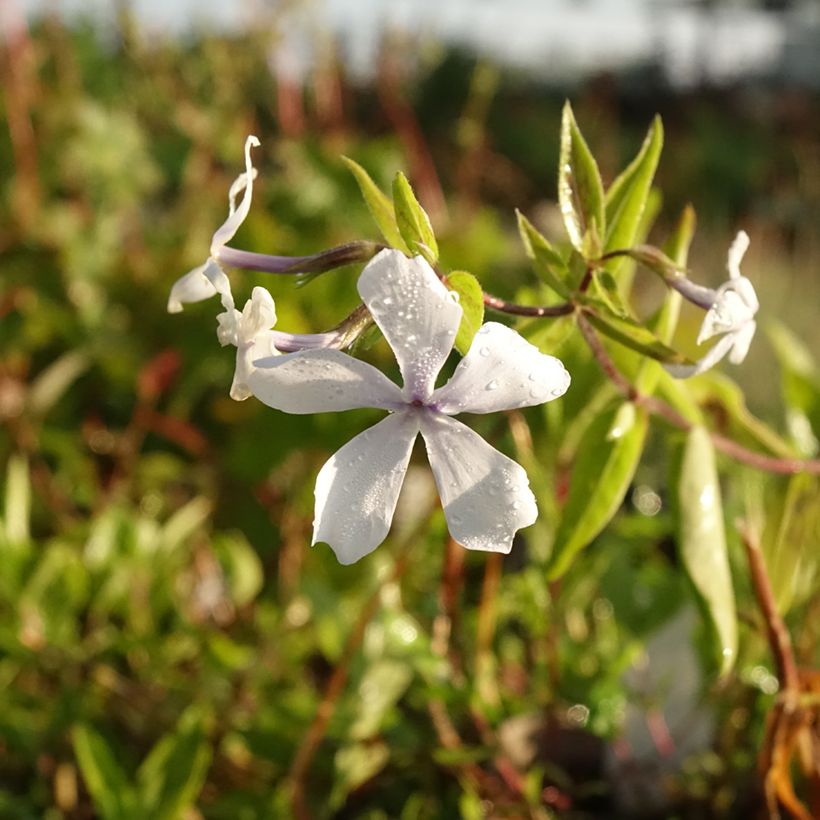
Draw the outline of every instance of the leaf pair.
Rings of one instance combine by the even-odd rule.
[[[439,252],[438,245],[428,216],[418,201],[406,177],[400,171],[395,177],[392,190],[393,201],[378,187],[364,168],[351,159],[344,157],[344,161],[354,175],[367,205],[383,236],[388,244],[409,256],[422,255],[432,266],[437,262]],[[444,280],[448,288],[457,294],[463,311],[462,318],[455,341],[455,347],[462,355],[466,355],[478,330],[483,322],[484,313],[483,292],[478,280],[470,273],[463,271],[456,271],[449,274]]]

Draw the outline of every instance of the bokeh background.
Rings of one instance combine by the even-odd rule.
[[[561,106],[568,97],[608,183],[635,153],[655,112],[662,114],[667,139],[656,182],[662,194],[650,239],[662,243],[688,201],[699,215],[689,266],[706,285],[723,281],[726,249],[740,226],[753,237],[744,272],[759,290],[762,316],[779,319],[800,341],[809,399],[784,403],[776,352],[763,332],[737,376],[753,412],[812,451],[817,436],[818,380],[806,356],[820,356],[820,12],[816,2],[439,1],[431,2],[57,3],[5,0],[2,6],[0,179],[0,818],[544,817],[747,817],[759,802],[754,759],[778,685],[741,563],[735,577],[746,641],[734,673],[720,681],[704,647],[703,626],[675,556],[666,452],[651,440],[623,510],[560,583],[545,583],[538,538],[549,540],[582,426],[537,409],[510,424],[484,419],[476,428],[525,464],[544,489],[541,529],[503,561],[449,545],[423,456],[414,459],[392,535],[382,549],[352,567],[339,567],[326,547],[309,550],[314,478],[329,454],[379,416],[367,411],[296,418],[227,397],[234,357],[215,343],[214,303],[195,304],[176,317],[164,312],[169,285],[205,257],[250,132],[261,137],[254,207],[233,244],[253,251],[299,255],[378,233],[340,155],[354,157],[387,189],[396,170],[406,171],[435,225],[445,267],[469,270],[502,298],[539,299],[515,231],[515,207],[552,236],[560,233],[555,184]],[[277,299],[279,327],[301,333],[331,328],[358,303],[350,267],[301,287],[259,275],[234,276],[238,297],[264,283]],[[809,577],[781,589],[801,662],[814,666],[819,604]],[[732,469],[727,519],[761,499],[816,492]],[[634,293],[640,312],[657,306],[660,292],[647,276]],[[678,343],[692,352],[700,315],[683,313]],[[390,351],[379,344],[366,354],[391,373]],[[810,529],[800,548],[817,548]]]

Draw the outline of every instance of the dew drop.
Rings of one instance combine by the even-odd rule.
[[[563,390],[559,388],[554,388],[549,394],[553,397],[558,397],[562,395],[563,395]]]
[[[511,508],[514,510],[518,510],[520,507],[520,502],[514,500],[511,504]]]
[[[496,389],[500,386],[497,380],[492,380],[486,384],[486,390],[491,391]]]
[[[453,515],[452,518],[452,523],[456,525],[458,525],[462,523],[462,519],[461,517],[457,515]]]
[[[535,372],[531,372],[528,376],[529,381],[536,381],[539,375]]]
[[[482,357],[486,357],[490,355],[490,349],[486,346],[484,346],[480,348],[479,353]]]
[[[448,297],[452,302],[456,303],[460,303],[460,295],[457,291],[449,290],[448,293]]]
[[[389,296],[385,296],[382,301],[382,304],[388,306],[392,304],[393,304],[393,298]]]

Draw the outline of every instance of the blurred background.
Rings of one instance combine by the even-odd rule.
[[[309,549],[315,475],[332,452],[379,416],[368,411],[295,418],[228,397],[234,357],[215,343],[215,304],[199,303],[172,317],[164,309],[172,281],[204,260],[250,132],[260,136],[254,206],[233,245],[260,252],[302,255],[377,233],[341,154],[359,161],[386,190],[396,170],[405,170],[435,225],[445,267],[469,270],[499,297],[538,300],[539,293],[516,235],[515,207],[552,237],[561,235],[555,185],[561,106],[568,97],[608,184],[635,154],[655,113],[661,113],[667,138],[656,182],[662,194],[649,240],[662,244],[688,201],[699,215],[689,266],[704,285],[724,281],[726,250],[739,227],[753,238],[743,269],[761,295],[761,318],[778,318],[802,343],[804,417],[783,406],[775,348],[761,332],[744,367],[733,370],[755,414],[816,448],[820,283],[820,7],[815,0],[646,0],[512,0],[217,2],[3,0],[0,10],[0,505],[0,818],[542,817],[747,817],[759,802],[754,761],[777,685],[741,565],[737,590],[748,633],[735,673],[720,681],[704,656],[702,626],[674,557],[666,456],[652,441],[618,519],[558,585],[544,582],[535,535],[503,562],[449,545],[423,457],[414,459],[390,542],[354,567],[339,567],[326,548]],[[524,426],[476,426],[504,450],[541,464],[543,537],[549,540],[571,457],[572,422],[534,410]],[[258,283],[271,287],[282,329],[306,333],[332,327],[357,304],[354,269],[345,269],[300,288],[262,275],[233,276],[238,302]],[[754,498],[799,499],[815,491],[735,471],[726,519]],[[804,584],[788,600],[800,660],[815,665],[817,599]],[[658,304],[659,291],[639,277],[635,307],[645,315]],[[702,315],[683,312],[678,342],[690,352]],[[390,353],[382,344],[367,353],[390,373]]]

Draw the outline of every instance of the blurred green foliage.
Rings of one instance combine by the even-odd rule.
[[[313,480],[326,457],[376,417],[368,411],[298,418],[227,398],[234,357],[216,344],[213,304],[202,302],[171,318],[164,307],[171,282],[204,259],[249,132],[262,138],[255,203],[236,243],[261,253],[300,254],[379,234],[341,153],[356,159],[386,191],[396,170],[406,168],[431,213],[443,265],[476,274],[487,290],[527,303],[553,299],[555,253],[522,221],[541,284],[516,237],[516,204],[553,237],[560,98],[453,55],[381,93],[345,85],[343,112],[322,105],[322,74],[304,97],[278,85],[269,68],[270,32],[147,43],[125,20],[114,36],[48,21],[4,50],[0,323],[0,520],[0,818],[231,818],[325,817],[410,818],[618,815],[746,816],[756,801],[754,757],[777,686],[737,535],[730,525],[728,551],[739,614],[738,661],[724,677],[678,551],[678,506],[690,497],[675,479],[682,460],[697,458],[682,434],[626,414],[567,318],[521,324],[523,334],[567,363],[574,383],[565,400],[504,419],[476,418],[476,429],[527,467],[542,513],[506,559],[465,552],[449,543],[422,458],[414,461],[392,536],[380,550],[352,567],[340,567],[326,548],[309,549]],[[716,248],[695,246],[689,266],[722,269],[730,224],[743,215],[772,238],[780,271],[817,262],[818,193],[787,174],[793,157],[810,155],[803,130],[787,143],[766,123],[729,133],[719,104],[706,98],[670,114],[659,182],[668,196],[658,242],[688,198],[695,198]],[[725,515],[758,521],[778,601],[793,627],[799,662],[817,667],[818,479],[768,476],[720,458]],[[820,433],[820,377],[810,352],[785,326],[772,324],[770,336],[782,369],[785,437],[751,415],[736,384],[712,374],[689,394],[630,349],[613,350],[621,369],[644,380],[689,419],[776,455],[815,454]],[[356,305],[353,268],[320,277],[301,289],[259,274],[233,278],[240,299],[256,283],[272,288],[281,328],[303,333],[331,327]],[[607,182],[634,155],[651,117],[643,108],[619,114],[594,86],[580,94],[576,111]],[[552,547],[557,532],[583,524],[597,538],[557,581]],[[570,474],[583,469],[586,489],[604,462],[617,474],[608,497],[571,488]],[[282,105],[308,100],[305,130],[285,127]],[[428,144],[403,139],[406,116],[417,117]],[[379,343],[365,353],[395,376],[388,349]],[[632,297],[645,311],[655,292],[640,278]],[[766,192],[755,187],[763,173],[781,180]],[[683,315],[681,336],[691,337],[697,318]],[[639,173],[609,191],[644,185]],[[630,217],[629,237],[649,226]],[[602,277],[601,298],[619,299]],[[611,433],[604,453],[594,430]],[[761,411],[777,423],[777,401]],[[439,181],[449,196],[434,208]],[[598,224],[611,202],[596,203]],[[643,154],[658,162],[651,138]],[[386,98],[402,92],[404,110]]]

